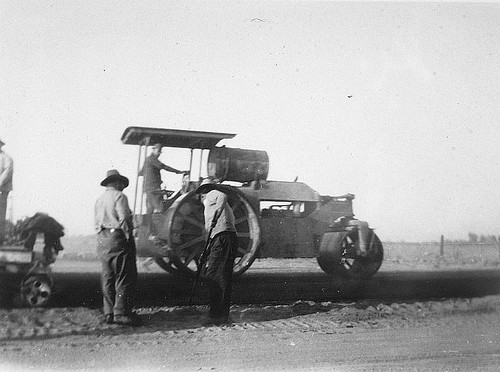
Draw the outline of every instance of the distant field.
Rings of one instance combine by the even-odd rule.
[[[84,236],[66,236],[61,239],[61,242],[64,248],[61,257],[58,259],[81,259],[85,260],[90,259],[96,259],[96,235],[86,235]]]
[[[383,242],[385,254],[384,260],[396,263],[410,263],[435,266],[436,268],[454,265],[460,266],[465,265],[480,266],[500,266],[500,250],[497,244],[465,243],[445,243],[443,249],[443,254],[441,254],[441,247],[439,242],[412,243],[402,242]]]
[[[383,242],[384,250],[384,261],[398,264],[415,265],[430,265],[436,268],[453,265],[492,266],[500,266],[500,250],[498,246],[494,244],[452,243],[445,243],[442,256],[440,242]],[[73,260],[96,260],[96,254],[95,248],[96,244],[96,237],[92,235],[78,236],[63,237],[62,242],[64,249],[62,256],[58,259]]]

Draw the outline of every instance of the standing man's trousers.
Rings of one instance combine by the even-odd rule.
[[[238,245],[237,236],[235,232],[221,232],[212,238],[208,247],[209,253],[203,277],[206,281],[210,291],[210,298],[209,303],[210,307],[209,314],[210,318],[219,319],[228,319],[231,302],[232,278],[235,255]]]
[[[7,204],[8,196],[9,192],[1,192],[0,195],[0,244],[4,243],[6,231],[6,220]]]
[[[128,239],[122,230],[115,230],[103,229],[98,235],[97,249],[101,262],[101,280],[103,295],[103,311],[105,315],[109,314],[120,315],[130,315],[134,306],[137,283],[136,250],[134,238]]]
[[[162,189],[154,189],[156,190],[148,191],[146,194],[146,213],[149,214],[154,213],[155,211],[159,212],[163,212],[163,194],[161,190]]]
[[[158,230],[153,220],[152,214],[156,211],[157,212],[163,212],[163,195],[160,189],[149,191],[146,194],[146,222],[149,227],[150,233],[152,235],[158,235]]]

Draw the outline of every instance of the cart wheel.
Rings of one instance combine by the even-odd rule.
[[[358,253],[355,248],[358,238],[358,231],[349,231],[325,233],[322,238],[319,253],[317,260],[322,270],[331,275],[337,276],[349,279],[367,279],[373,276],[379,269],[383,260],[383,247],[377,235],[371,230],[368,236],[367,255],[363,256]]]
[[[163,233],[167,236],[168,243],[173,252],[172,261],[178,270],[189,275],[194,275],[197,269],[195,259],[200,256],[205,246],[204,209],[198,195],[194,191],[190,192],[180,197],[167,211],[166,222]],[[248,202],[240,193],[235,190],[228,189],[228,201],[234,213],[239,246],[233,269],[233,275],[238,276],[244,273],[251,265],[255,259],[260,241],[260,231],[257,216]]]
[[[52,293],[51,286],[51,281],[47,276],[43,275],[35,275],[29,277],[21,283],[21,297],[29,306],[36,307],[44,306],[49,300]]]

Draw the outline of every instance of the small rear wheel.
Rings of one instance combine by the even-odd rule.
[[[354,280],[367,279],[373,276],[379,269],[383,260],[383,249],[382,244],[377,235],[371,229],[367,237],[367,250],[366,255],[362,255],[356,248],[359,238],[357,230],[354,229],[350,231],[334,232],[325,233],[322,238],[319,253],[317,260],[322,270],[331,275]]]
[[[49,300],[52,293],[52,284],[50,278],[46,275],[33,275],[25,279],[21,284],[21,296],[24,302],[30,306],[34,307],[38,307],[46,305]]]

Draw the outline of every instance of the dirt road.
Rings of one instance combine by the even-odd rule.
[[[500,357],[500,298],[494,296],[471,301],[463,300],[427,303],[358,309],[352,306],[333,307],[330,311],[289,317],[279,316],[273,320],[272,313],[287,313],[287,309],[254,309],[246,316],[244,310],[233,309],[232,316],[243,316],[231,326],[206,328],[197,323],[197,310],[169,315],[167,308],[161,316],[152,316],[148,326],[135,329],[111,328],[89,330],[87,334],[0,342],[3,370],[105,370],[146,371],[163,369],[168,370],[217,370],[221,371],[250,370],[337,370],[341,371],[362,370],[386,371],[391,370],[448,371],[497,370]],[[271,321],[257,318],[270,315]],[[143,318],[148,319],[148,314],[142,313]],[[79,329],[74,325],[75,333]]]
[[[0,309],[1,328],[0,339],[0,368],[7,371],[36,370],[148,371],[153,370],[265,370],[334,370],[345,371],[372,370],[381,371],[392,370],[445,371],[498,370],[500,358],[500,282],[497,269],[436,271],[404,268],[398,271],[386,266],[371,282],[373,291],[402,287],[398,292],[419,294],[418,298],[396,299],[389,295],[385,300],[369,295],[363,298],[326,301],[310,301],[309,294],[313,297],[321,291],[315,270],[302,267],[282,268],[271,274],[266,268],[247,279],[252,285],[289,282],[288,276],[303,283],[306,277],[311,282],[283,303],[254,304],[238,303],[231,308],[232,325],[221,327],[201,327],[200,318],[207,310],[205,306],[181,306],[186,295],[180,295],[178,305],[158,306],[154,304],[165,296],[165,286],[154,281],[142,281],[142,289],[149,293],[158,292],[149,303],[145,303],[137,310],[145,324],[137,328],[124,328],[114,325],[101,324],[99,308],[80,304],[81,294],[75,295],[77,302],[71,307],[53,307],[46,309]],[[441,299],[433,298],[437,288],[446,288],[449,297]],[[96,270],[86,270],[87,284],[94,284]],[[142,272],[142,278],[163,276],[160,272]],[[479,295],[466,298],[460,294],[475,293]],[[78,276],[79,270],[73,268],[73,274],[67,277]],[[453,293],[453,276],[458,284]],[[334,291],[338,283],[325,289]],[[176,291],[166,293],[175,297]]]
[[[254,263],[249,271],[235,281],[233,293],[233,304],[291,303],[298,300],[327,301],[354,301],[370,299],[382,301],[423,301],[439,298],[462,297],[476,297],[500,294],[500,270],[496,267],[475,267],[451,266],[445,269],[436,270],[428,265],[414,266],[396,265],[385,262],[380,271],[370,280],[357,282],[334,279],[323,272],[319,267],[315,259],[263,259]],[[58,261],[54,266],[54,295],[50,307],[74,307],[83,306],[93,308],[101,307],[101,299],[98,262],[78,262]],[[192,292],[192,281],[183,277],[179,278],[165,272],[154,264],[146,266],[139,263],[139,274],[138,307],[188,305]],[[207,291],[198,288],[193,299],[193,304],[204,304],[208,302]]]

